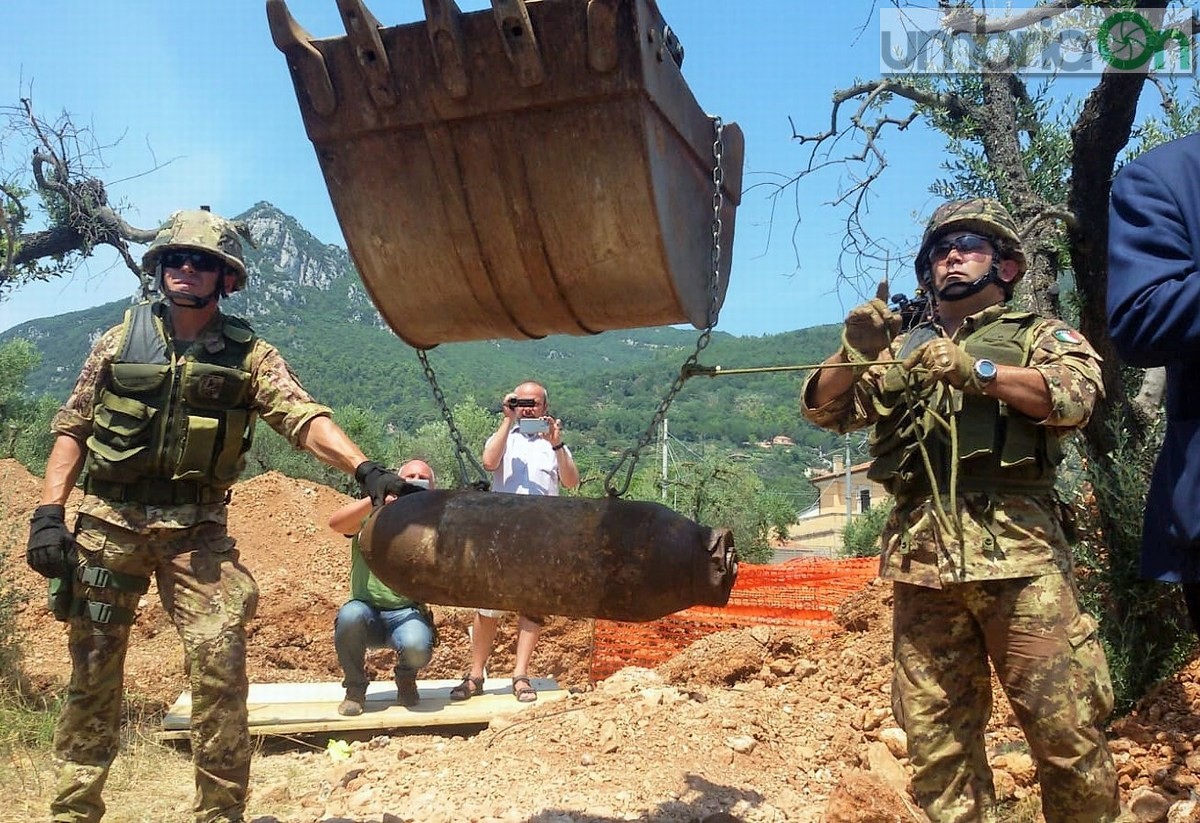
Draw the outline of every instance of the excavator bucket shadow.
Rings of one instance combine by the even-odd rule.
[[[499,338],[522,339],[688,322],[700,329],[715,321],[729,276],[736,207],[740,198],[744,140],[740,129],[705,115],[679,72],[682,52],[652,0],[491,0],[493,9],[463,14],[452,0],[424,0],[426,21],[383,29],[360,0],[336,0],[348,34],[315,40],[294,21],[283,0],[266,0],[273,42],[287,58],[308,136],[314,146],[350,254],[375,305],[396,334],[417,349],[445,342]],[[714,294],[714,246],[720,243]]]

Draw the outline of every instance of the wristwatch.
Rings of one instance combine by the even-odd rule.
[[[997,373],[997,367],[995,363],[988,359],[979,358],[975,360],[973,367],[973,372],[976,379],[981,386],[987,386],[996,379]]]

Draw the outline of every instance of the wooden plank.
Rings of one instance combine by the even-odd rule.
[[[393,681],[377,681],[369,685],[363,714],[344,718],[335,711],[345,694],[340,683],[254,683],[250,685],[248,701],[250,735],[294,734],[454,725],[488,724],[494,717],[508,715],[538,703],[562,699],[568,694],[550,678],[530,678],[539,699],[533,703],[520,703],[512,695],[510,678],[498,678],[485,681],[484,693],[465,701],[455,702],[449,699],[449,690],[459,684],[460,680],[418,680],[421,701],[411,708],[396,704],[396,689]],[[191,694],[185,690],[163,717],[163,730],[156,735],[161,740],[187,739],[190,732]]]

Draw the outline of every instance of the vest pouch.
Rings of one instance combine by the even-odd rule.
[[[994,453],[998,450],[998,428],[1000,412],[1000,404],[995,400],[964,395],[962,412],[957,420],[958,436],[959,460],[965,461],[971,458]]]
[[[95,437],[116,450],[127,450],[139,445],[146,445],[149,441],[149,426],[155,415],[156,410],[134,399],[117,396],[104,389],[101,393],[100,403],[95,407],[94,414]]]
[[[216,457],[215,453],[220,422],[217,418],[193,415],[188,415],[186,422],[186,429],[182,434],[172,480],[202,480],[210,477],[210,469]]]
[[[114,362],[111,366],[111,378],[114,392],[127,397],[131,395],[143,395],[156,396],[160,391],[163,383],[170,373],[171,365]]]
[[[1002,468],[1008,468],[1037,463],[1042,454],[1042,442],[1045,432],[1034,426],[1011,418],[1005,430],[1003,445],[1000,452],[1000,463]]]
[[[87,441],[89,475],[106,481],[127,483],[140,480],[154,468],[154,453],[152,448],[157,410],[133,398],[119,396],[106,389],[101,391],[93,413],[94,431]]]
[[[229,409],[247,406],[246,398],[250,375],[243,370],[190,360],[184,366],[182,392],[185,402],[191,407],[199,409]]]
[[[88,475],[107,481],[128,483],[140,480],[150,471],[152,454],[146,445],[130,449],[116,449],[108,446],[94,435],[87,440],[89,454]]]
[[[254,427],[257,416],[252,412],[245,410],[232,410],[225,414],[225,431],[219,453],[216,457],[211,476],[221,483],[232,484],[241,474],[245,464],[243,456],[252,446]]]

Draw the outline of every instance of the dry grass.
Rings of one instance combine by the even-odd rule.
[[[193,786],[189,752],[158,743],[147,730],[158,726],[160,718],[140,713],[135,702],[125,708],[131,713],[122,736],[121,750],[112,768],[104,793],[108,808],[105,823],[167,823],[189,821]],[[38,725],[43,731],[35,736],[27,733],[0,742],[0,797],[7,799],[0,804],[0,823],[46,819],[55,790],[55,770],[51,750],[51,734],[56,711],[35,711],[24,708],[26,726]],[[12,717],[14,708],[10,700],[7,709],[0,709],[0,716]]]

